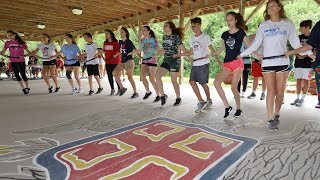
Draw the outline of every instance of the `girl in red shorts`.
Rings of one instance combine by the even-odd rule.
[[[220,73],[217,76],[214,82],[214,85],[218,93],[224,104],[225,108],[225,113],[224,118],[228,117],[232,109],[228,102],[224,91],[221,85],[224,80],[228,77],[231,72],[233,72],[231,87],[232,91],[234,95],[237,107],[234,117],[240,117],[243,113],[240,106],[240,94],[237,88],[240,79],[244,68],[244,64],[243,59],[238,59],[237,57],[240,53],[241,48],[243,41],[248,46],[250,46],[250,40],[246,37],[246,33],[244,32],[245,24],[242,16],[238,13],[233,12],[229,12],[226,17],[227,23],[229,30],[223,33],[221,37],[222,39],[222,46],[219,50],[211,55],[216,55],[220,54],[224,49],[226,51],[226,55],[224,61],[224,66]]]

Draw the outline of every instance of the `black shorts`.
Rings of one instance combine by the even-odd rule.
[[[198,66],[192,66],[191,72],[190,75],[190,81],[200,82],[198,83],[202,84],[200,85],[207,84],[209,80],[209,66],[210,68],[209,64],[204,64],[206,65]]]
[[[63,65],[67,67],[68,66],[80,66],[80,62],[78,60],[76,63],[72,64],[65,64]]]
[[[53,60],[47,61],[43,61],[43,65],[45,66],[56,65],[57,63],[55,59]]]
[[[157,67],[157,64],[149,63],[141,63],[148,66],[152,66]]]
[[[277,72],[275,73],[280,72],[285,72],[290,71],[290,66],[288,65],[284,65],[282,66],[274,66],[262,67],[262,72]]]
[[[180,59],[176,59],[171,57],[165,57],[163,62],[160,67],[167,69],[170,72],[179,72],[180,70]]]
[[[88,76],[94,75],[95,76],[99,76],[99,65],[97,64],[95,65],[86,65],[87,69]]]

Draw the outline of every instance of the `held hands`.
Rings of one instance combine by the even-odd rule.
[[[316,60],[316,55],[312,54],[308,56],[313,60],[310,62],[315,62]]]
[[[284,55],[285,58],[289,58],[288,57],[295,54],[294,50],[290,51],[287,51]]]

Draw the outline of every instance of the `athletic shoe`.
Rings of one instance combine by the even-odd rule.
[[[242,116],[243,112],[241,109],[237,109],[235,115],[234,113],[234,117],[237,117],[235,118]]]
[[[211,99],[207,101],[204,109],[206,110],[212,108],[212,104],[213,104]]]
[[[174,104],[172,105],[176,106],[179,106],[181,103],[181,98],[177,98]]]
[[[320,103],[318,103],[315,107],[315,108],[320,109]]]
[[[77,93],[77,88],[73,88],[71,91],[72,96],[73,95]]]
[[[295,99],[295,101],[290,104],[293,105],[297,105],[295,104],[299,103],[300,100],[299,99]]]
[[[121,89],[119,95],[120,96],[121,96],[127,91],[127,87],[126,89],[125,87]]]
[[[241,93],[240,97],[242,98],[246,97],[244,96],[245,94],[245,92],[241,92]]]
[[[233,108],[230,106],[227,108],[225,108],[225,113],[224,118],[228,117]]]
[[[274,117],[274,123],[277,125],[281,124],[280,123],[280,115],[279,114],[275,114]]]
[[[200,112],[205,108],[206,102],[205,101],[201,101],[197,103],[197,110],[196,108],[195,113],[199,113]]]
[[[111,96],[113,96],[115,94],[115,90],[113,89],[112,88],[110,95]]]
[[[132,94],[131,99],[138,98],[139,96],[139,94],[137,93],[133,93],[133,96]]]
[[[83,88],[79,88],[77,92],[77,93],[81,93],[80,94],[83,92]]]
[[[28,94],[29,94],[31,89],[29,88],[24,88],[26,89]]]
[[[301,107],[304,106],[304,100],[300,99],[302,100],[298,100],[300,101],[296,104],[297,107]]]
[[[53,91],[53,87],[51,85],[48,89],[50,95]]]
[[[154,102],[159,102],[161,100],[160,96],[156,96],[155,100],[152,102],[156,103]]]
[[[26,88],[22,89],[24,95],[28,95],[28,92]]]
[[[55,91],[54,92],[54,93],[58,93],[60,91],[60,87],[56,87]]]
[[[99,87],[96,93],[96,94],[100,94],[102,92],[103,88],[101,87]]]
[[[271,132],[272,131],[278,130],[278,128],[274,120],[269,120],[268,123],[268,128]]]
[[[246,98],[249,99],[254,99],[256,96],[257,95],[253,92]]]
[[[161,99],[161,105],[163,106],[166,102],[168,96],[166,95],[160,97]]]
[[[145,96],[142,98],[145,100],[152,94],[151,90],[150,92],[146,92]]]
[[[260,97],[260,100],[264,100],[265,98],[265,93],[262,93]]]
[[[93,90],[90,90],[88,95],[91,96],[95,93],[94,92]]]
[[[0,80],[3,80],[1,77]]]

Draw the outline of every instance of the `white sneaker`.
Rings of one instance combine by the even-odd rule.
[[[245,97],[245,92],[241,92],[241,93],[240,97],[243,98]]]
[[[203,107],[207,104],[206,103],[205,101],[200,101],[202,102],[198,102],[197,105],[197,109],[194,111],[197,113],[201,112],[205,107]]]
[[[77,92],[77,93],[81,93],[80,94],[83,92],[83,88],[79,88]]]
[[[206,110],[212,108],[213,105],[212,100],[208,100],[206,103],[204,110],[205,109]]]
[[[71,91],[71,95],[73,95],[77,93],[77,88],[73,88]]]

